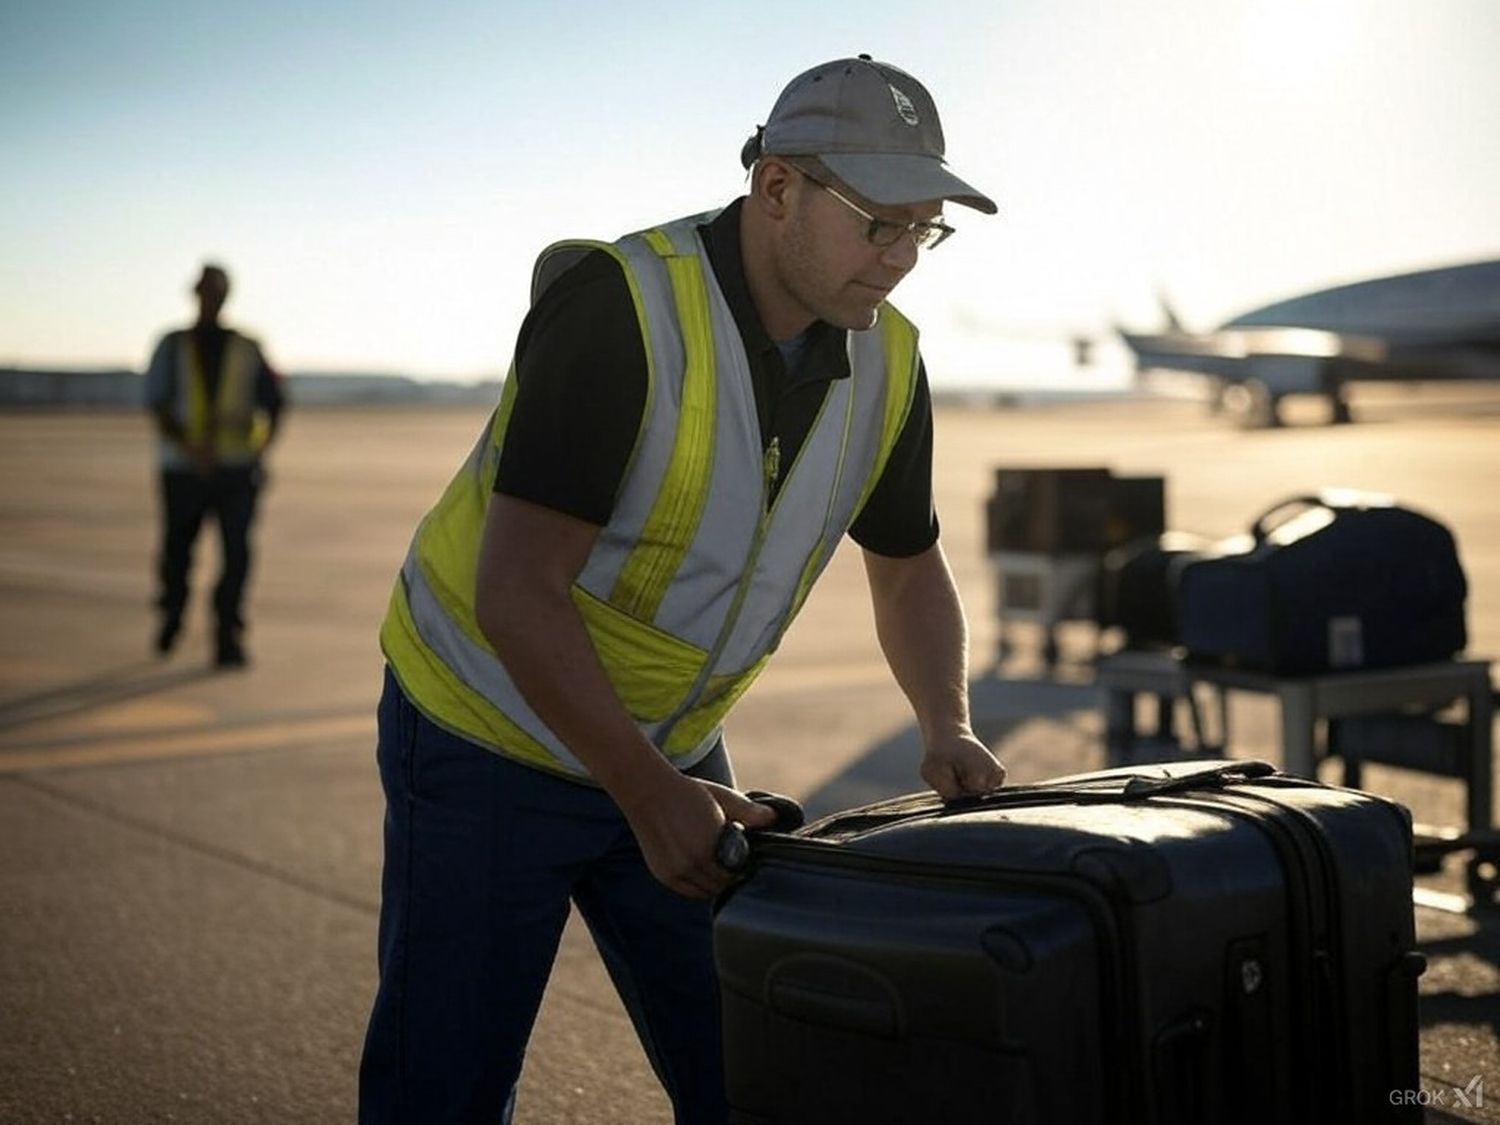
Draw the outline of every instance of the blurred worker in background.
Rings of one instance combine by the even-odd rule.
[[[221,324],[219,317],[230,288],[227,272],[218,265],[206,264],[193,288],[200,309],[194,326],[168,333],[156,347],[146,374],[145,399],[157,427],[161,510],[157,650],[162,656],[172,651],[181,631],[188,597],[193,548],[204,519],[211,515],[219,525],[223,567],[214,591],[215,631],[214,664],[223,669],[246,665],[243,604],[251,562],[250,534],[263,481],[263,454],[277,432],[286,402],[280,379],[267,362],[257,342]]]

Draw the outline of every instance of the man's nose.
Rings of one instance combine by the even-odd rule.
[[[881,259],[882,263],[890,268],[899,270],[903,273],[910,271],[917,263],[920,252],[912,232],[907,231],[882,250]]]

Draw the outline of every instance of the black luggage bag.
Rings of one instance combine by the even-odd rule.
[[[1421,1121],[1421,1110],[1398,1095],[1418,1089],[1417,980],[1423,960],[1414,950],[1410,818],[1400,806],[1377,797],[1280,775],[1261,762],[1201,762],[1106,771],[947,804],[928,793],[865,807],[756,844],[751,877],[721,900],[715,923],[733,1125],[1101,1125],[1362,1124]]]
[[[1129,648],[1160,648],[1178,645],[1180,637],[1175,608],[1176,574],[1185,564],[1212,551],[1211,541],[1188,532],[1168,531],[1155,536],[1136,539],[1108,552],[1103,559],[1100,583],[1100,627],[1120,629]]]
[[[1387,667],[1450,659],[1467,644],[1464,610],[1466,582],[1452,534],[1438,521],[1379,497],[1354,493],[1326,493],[1287,500],[1264,514],[1253,526],[1253,549],[1190,561],[1177,571],[1175,589],[1179,635],[1191,658],[1282,675]]]

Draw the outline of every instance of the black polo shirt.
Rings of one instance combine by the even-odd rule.
[[[623,272],[614,257],[598,251],[583,258],[550,286],[522,323],[515,350],[516,396],[497,472],[495,490],[603,526],[610,520],[642,417],[648,385],[648,370],[636,312]],[[834,380],[849,377],[845,331],[818,321],[804,337],[796,371],[788,371],[781,350],[764,329],[744,278],[739,229],[742,200],[737,200],[701,229],[712,269],[740,330],[748,359],[764,446],[778,439],[781,466],[791,466]],[[935,543],[939,531],[931,491],[932,417],[925,368],[919,367],[918,384],[910,413],[882,476],[849,532],[859,545],[884,556],[901,557],[918,554]]]

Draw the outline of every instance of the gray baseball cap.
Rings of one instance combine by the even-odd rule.
[[[745,145],[740,156],[747,169],[762,155],[814,156],[849,186],[876,204],[900,205],[944,198],[993,215],[998,208],[991,199],[952,173],[944,162],[944,137],[935,104],[925,87],[902,69],[862,56],[823,63],[797,76],[783,89],[767,121]]]

